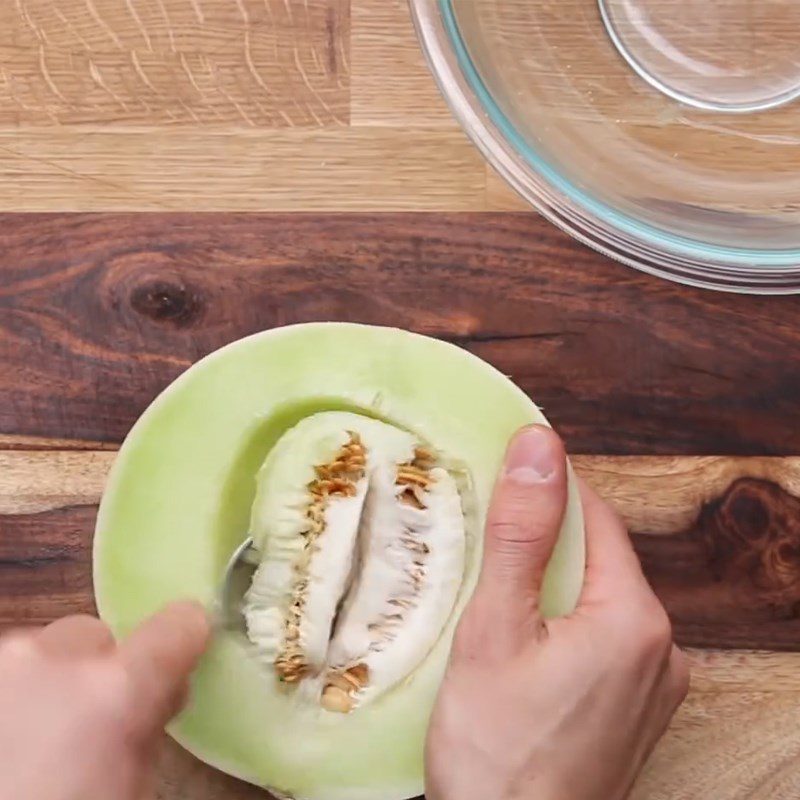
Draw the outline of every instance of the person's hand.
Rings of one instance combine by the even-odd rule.
[[[510,445],[488,517],[482,572],[475,592],[459,624],[447,672],[429,728],[426,758],[426,795],[429,800],[617,800],[626,798],[643,764],[688,691],[689,673],[684,657],[673,644],[669,619],[645,580],[622,523],[588,487],[581,486],[586,523],[587,559],[585,583],[577,610],[566,618],[543,620],[537,608],[543,575],[563,517],[567,494],[565,455],[560,439],[548,429],[535,426],[522,431]]]
[[[189,676],[209,640],[209,625],[203,608],[194,603],[175,603],[146,622],[119,646],[104,623],[90,616],[70,616],[36,631],[12,631],[0,640],[0,800],[142,800],[149,795],[153,755],[164,725],[180,710],[187,697]]]

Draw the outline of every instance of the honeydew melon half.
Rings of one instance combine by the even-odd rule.
[[[458,484],[464,524],[449,531],[464,538],[459,584],[446,614],[408,674],[347,713],[332,712],[278,682],[249,638],[237,632],[220,632],[194,676],[192,703],[169,730],[186,749],[219,769],[284,796],[314,800],[401,800],[423,791],[423,746],[427,723],[443,673],[454,627],[475,583],[480,564],[483,523],[492,487],[509,438],[521,425],[546,421],[535,405],[512,382],[484,361],[450,344],[400,330],[341,323],[313,323],[275,329],[234,342],[195,364],[155,400],[128,434],[113,468],[99,510],[94,545],[94,581],[100,616],[121,636],[168,601],[192,597],[214,608],[228,555],[270,509],[269,486],[280,485],[281,447],[289,470],[295,449],[284,445],[310,418],[325,419],[322,439],[330,435],[330,418],[338,418],[334,428],[352,428],[353,414],[368,446],[385,453],[401,453],[405,434],[436,453],[437,466]],[[577,491],[573,481],[563,530],[546,575],[542,601],[546,615],[566,614],[574,607],[584,574],[583,523]],[[269,519],[259,534],[262,547],[270,535]],[[255,509],[258,474],[273,476],[261,485]]]

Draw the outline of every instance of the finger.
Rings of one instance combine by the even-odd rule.
[[[515,639],[539,627],[538,602],[543,577],[558,536],[566,506],[567,492],[566,458],[562,442],[551,429],[541,426],[532,426],[519,432],[509,445],[502,472],[497,482],[487,519],[483,561],[480,579],[470,608],[486,635]]]
[[[586,576],[578,608],[617,599],[624,602],[634,593],[651,592],[624,525],[610,506],[597,495],[583,480],[578,480],[584,513],[586,538]]]
[[[15,646],[15,643],[19,641],[28,642],[34,642],[44,628],[40,626],[35,626],[31,625],[27,626],[19,625],[5,630],[0,633],[0,646],[7,645]]]
[[[677,646],[673,645],[669,660],[669,672],[672,690],[672,699],[676,707],[683,703],[690,689],[691,675],[688,658]]]
[[[191,691],[189,677],[178,685],[172,695],[170,695],[164,709],[165,717],[168,721],[180,713],[186,706],[190,698]]]
[[[37,645],[37,637],[41,629],[32,627],[28,628],[18,627],[4,632],[0,637],[0,665],[22,659],[28,659],[37,657],[39,653]]]
[[[182,602],[173,604],[142,624],[120,647],[120,655],[131,679],[137,720],[135,726],[141,731],[151,731],[163,727],[176,712],[178,703],[190,674],[208,645],[210,637],[210,626],[208,617],[201,605],[193,602]]]
[[[107,625],[98,619],[88,615],[76,615],[63,618],[42,629],[37,638],[40,648],[49,654],[69,657],[86,656],[111,652],[115,646],[115,640]]]

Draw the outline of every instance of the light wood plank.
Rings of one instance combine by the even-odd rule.
[[[124,0],[19,0],[0,4],[0,125],[35,125],[45,127],[109,125],[116,130],[132,125],[154,127],[222,125],[234,127],[278,127],[344,125],[349,118],[349,0],[306,0],[302,4],[280,0],[240,0],[234,3],[211,0],[162,0],[158,3]]]
[[[352,32],[351,121],[354,126],[380,126],[423,125],[457,129],[457,124],[441,95],[428,69],[411,22],[407,0],[352,0]]]
[[[116,455],[113,451],[36,451],[30,452],[12,451],[0,452],[0,515],[14,515],[39,513],[72,506],[95,505],[99,502],[107,474]]]
[[[670,457],[653,457],[577,456],[575,460],[576,469],[613,504],[633,531],[651,534],[668,534],[689,530],[704,503],[721,496],[734,481],[743,476],[777,483],[791,494],[800,495],[800,458]]]
[[[307,0],[302,5],[276,0],[219,3],[214,0],[166,0],[162,3],[69,0],[55,4],[45,0],[23,0],[0,8],[0,211],[208,210],[249,211],[481,210],[525,207],[499,183],[487,187],[486,165],[451,116],[424,62],[404,0],[345,0]]]
[[[532,206],[506,182],[492,166],[487,163],[485,167],[486,175],[486,209],[490,211],[528,211],[535,214]]]
[[[701,797],[716,800],[787,800],[797,796],[800,789],[800,771],[796,768],[800,752],[800,728],[795,724],[800,705],[800,692],[774,694],[749,691],[711,695],[691,694],[677,715],[665,737],[658,746],[637,785],[631,800],[696,800]]]
[[[719,497],[738,478],[745,477],[774,482],[791,494],[800,495],[800,457],[662,457],[578,455],[572,458],[576,471],[615,507],[632,531],[654,535],[667,535],[689,530],[704,504]],[[34,507],[51,509],[64,505],[63,498],[68,496],[78,504],[97,503],[108,470],[116,454],[110,444],[107,450],[68,450],[0,449],[0,514],[26,514]],[[15,440],[7,435],[4,439],[6,447]]]
[[[696,695],[708,693],[757,691],[762,692],[800,692],[800,653],[781,653],[762,651],[736,651],[713,649],[693,649],[686,650],[691,668],[691,691]]]
[[[460,131],[402,128],[321,130],[213,132],[197,130],[173,131],[156,130],[126,131],[86,130],[78,136],[68,130],[31,129],[23,131],[0,130],[0,209],[9,211],[192,210],[352,211],[357,210],[471,210],[484,207],[484,166],[480,156]]]
[[[16,434],[0,434],[0,451],[18,450],[31,451],[46,451],[77,450],[81,451],[106,450],[116,451],[119,444],[113,443],[76,439],[51,438],[36,436],[28,436]]]
[[[760,457],[624,456],[579,455],[570,457],[577,472],[618,510],[631,529],[650,534],[668,534],[687,529],[691,525],[703,503],[720,495],[733,481],[742,476],[774,481],[793,494],[800,494],[800,457]],[[21,485],[8,475],[26,475],[29,483],[43,480],[46,487],[57,488],[59,473],[77,471],[95,475],[92,491],[102,486],[103,470],[113,461],[114,451],[52,450],[30,452],[20,449],[1,449],[14,442],[14,437],[6,435],[0,443],[0,492],[12,498]],[[2,513],[23,513],[11,507]],[[109,450],[117,449],[109,444]]]

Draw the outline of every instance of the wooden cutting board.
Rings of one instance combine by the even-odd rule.
[[[534,215],[494,176],[451,119],[425,69],[401,0],[18,0],[0,7],[0,212],[0,291],[0,626],[46,622],[66,613],[92,610],[90,549],[95,510],[114,451],[136,417],[164,386],[199,357],[234,338],[272,326],[305,320],[336,319],[398,325],[451,340],[497,365],[536,399],[566,438],[579,470],[624,514],[651,581],[668,608],[693,664],[693,691],[637,787],[636,800],[794,798],[800,790],[800,619],[800,298],[743,298],[682,288],[635,273],[582,248]],[[227,800],[263,797],[261,792],[212,771],[168,743],[160,770],[160,800]]]

